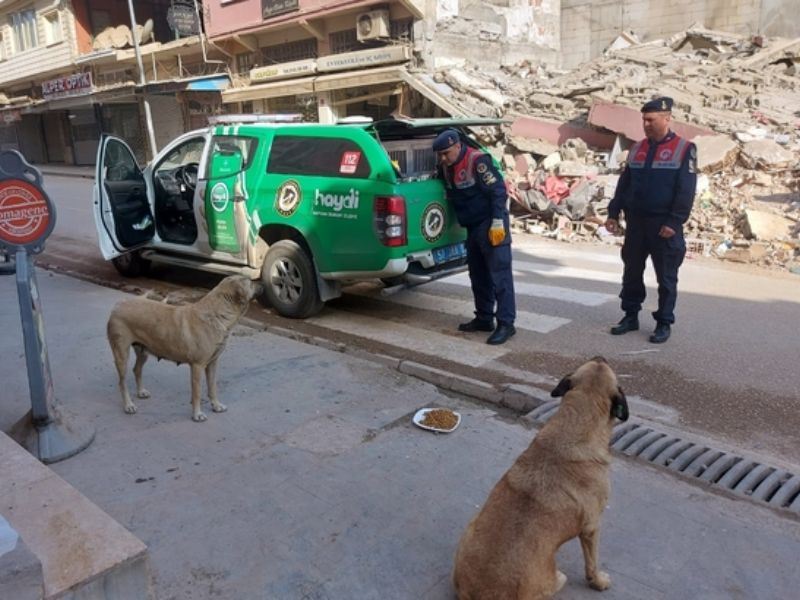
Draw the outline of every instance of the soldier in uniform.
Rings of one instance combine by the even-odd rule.
[[[626,315],[611,330],[612,334],[619,335],[639,329],[638,314],[646,295],[643,277],[647,256],[651,257],[658,284],[658,310],[652,314],[656,321],[656,329],[648,340],[653,343],[665,343],[670,336],[677,295],[678,271],[686,252],[683,227],[691,212],[696,188],[696,148],[693,144],[675,134],[669,128],[673,99],[662,97],[648,102],[641,108],[645,137],[630,149],[627,164],[619,180],[614,197],[609,205],[606,227],[611,233],[619,232],[619,214],[624,211],[626,223],[624,243],[621,253],[624,265],[621,299],[621,307]]]
[[[458,223],[467,229],[466,249],[469,274],[475,307],[475,317],[470,321],[459,325],[459,330],[464,332],[493,331],[487,340],[487,344],[502,344],[515,334],[514,322],[516,315],[514,289],[511,265],[512,259],[506,187],[502,177],[488,155],[463,143],[457,130],[447,128],[435,138],[432,148],[437,155],[438,173],[445,183],[447,197],[453,204]]]

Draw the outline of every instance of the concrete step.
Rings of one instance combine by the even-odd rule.
[[[31,598],[82,600],[150,599],[147,546],[5,434],[0,434],[0,522],[8,521],[9,527],[5,538],[0,537],[0,597],[27,599],[31,589],[38,585],[38,591]],[[14,539],[14,548],[6,553],[2,552],[2,539],[8,547]],[[20,593],[6,593],[6,586],[19,586]]]

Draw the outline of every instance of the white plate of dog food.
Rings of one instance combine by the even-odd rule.
[[[423,429],[441,433],[449,433],[455,430],[459,426],[461,419],[460,413],[444,408],[422,408],[415,413],[412,420],[414,424]]]

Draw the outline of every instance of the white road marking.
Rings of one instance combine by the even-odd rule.
[[[506,354],[511,349],[487,345],[483,336],[488,337],[488,333],[477,336],[470,334],[470,338],[475,337],[475,341],[402,324],[351,313],[329,311],[326,315],[307,319],[307,322],[338,331],[421,353],[435,356],[458,363],[475,367],[479,367]]]
[[[408,290],[380,299],[390,302],[424,310],[434,311],[454,315],[460,315],[468,319],[474,314],[474,305],[472,301],[463,300],[428,294],[412,290]],[[548,333],[570,322],[571,319],[525,311],[517,311],[515,327],[540,333]],[[368,295],[363,293],[355,292],[360,295]]]
[[[611,300],[615,300],[617,296],[609,294],[582,291],[570,288],[529,283],[515,279],[514,284],[516,296],[525,295],[552,299],[589,306],[598,306]],[[442,283],[446,283],[469,287],[470,283],[468,275],[464,272],[440,280]]]

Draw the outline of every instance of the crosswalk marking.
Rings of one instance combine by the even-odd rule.
[[[447,335],[399,323],[392,323],[388,328],[386,320],[350,313],[329,311],[322,316],[310,318],[305,321],[319,326],[394,346],[433,356],[474,367],[479,367],[506,354],[508,349],[487,345],[481,336],[480,341],[472,341],[455,336]]]
[[[460,315],[468,319],[473,315],[474,305],[472,301],[462,300],[423,293],[415,290],[408,290],[383,298],[385,301],[415,308],[455,315]],[[548,333],[570,322],[570,319],[531,312],[518,310],[515,324],[517,328],[543,333]],[[367,295],[356,291],[357,295]]]
[[[516,295],[526,295],[552,299],[589,306],[599,306],[606,302],[616,299],[615,295],[593,292],[588,292],[569,288],[529,283],[515,279],[514,286]],[[469,287],[470,283],[468,275],[464,272],[439,280],[443,283],[446,283]]]
[[[535,259],[545,257],[559,259],[571,258],[598,263],[614,265],[621,267],[622,263],[619,248],[614,252],[607,253],[585,249],[578,249],[568,248],[563,245],[537,244],[518,244],[515,239],[513,246],[515,258],[521,255],[525,255]]]
[[[514,270],[530,272],[543,277],[555,277],[579,279],[612,283],[617,284],[621,284],[622,273],[621,269],[617,272],[612,272],[579,268],[536,262],[514,260],[513,265]]]

